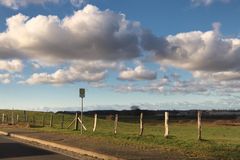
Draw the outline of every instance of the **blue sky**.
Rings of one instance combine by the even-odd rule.
[[[78,88],[86,88],[86,110],[101,109],[129,109],[131,105],[138,105],[144,109],[239,109],[240,73],[240,22],[238,18],[240,14],[240,2],[236,0],[155,0],[150,1],[124,0],[119,1],[107,0],[0,0],[0,108],[8,108],[40,110],[76,110],[80,103]]]

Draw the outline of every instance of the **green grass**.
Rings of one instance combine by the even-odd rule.
[[[164,131],[162,120],[151,121],[151,123],[145,123],[144,128],[144,135],[141,137],[138,136],[139,131],[139,127],[138,123],[133,123],[119,122],[117,135],[113,135],[113,120],[109,119],[98,119],[96,132],[92,133],[93,121],[93,117],[84,117],[84,123],[88,130],[84,132],[84,136],[87,137],[109,141],[113,144],[116,144],[120,146],[130,146],[140,150],[149,150],[156,149],[168,151],[172,151],[178,153],[182,153],[188,157],[201,158],[228,159],[240,159],[240,126],[234,126],[218,125],[214,123],[203,123],[203,141],[197,141],[197,129],[196,122],[189,122],[179,123],[170,121],[169,127],[170,131],[170,137],[167,139],[163,137]],[[42,116],[45,115],[45,127],[38,127],[34,129],[50,132],[61,132],[65,134],[73,135],[80,134],[80,132],[74,132],[70,129],[60,129],[61,114],[54,114],[54,127],[52,128],[48,127],[51,113],[35,112],[28,112],[28,115],[30,122],[34,114],[35,120],[35,126],[42,126]],[[64,128],[68,126],[73,119],[75,115],[64,115]],[[24,121],[23,111],[14,111],[15,117],[18,113],[20,121]],[[4,113],[10,116],[12,111],[1,111],[0,109],[0,117]],[[118,118],[121,122],[121,117]],[[9,123],[11,118],[9,118]]]

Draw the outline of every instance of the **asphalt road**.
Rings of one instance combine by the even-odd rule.
[[[0,136],[0,160],[75,160],[75,159],[59,154],[49,151],[41,149],[31,146],[17,142],[14,141],[6,137],[2,136]]]

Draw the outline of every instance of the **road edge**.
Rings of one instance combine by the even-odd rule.
[[[29,142],[33,142],[41,145],[46,146],[57,149],[59,149],[70,152],[84,156],[89,156],[95,158],[106,160],[124,160],[124,159],[108,155],[94,152],[93,151],[89,151],[82,149],[65,145],[56,143],[43,140],[35,138],[28,137],[19,135],[17,134],[1,131],[0,130],[0,135],[8,136],[14,138],[25,141]],[[44,149],[48,150],[47,148]]]

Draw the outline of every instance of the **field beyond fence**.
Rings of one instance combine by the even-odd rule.
[[[67,112],[51,113],[53,112],[39,112],[15,110],[0,110],[1,123],[5,125],[14,126],[25,128],[27,127],[36,130],[47,132],[62,133],[68,135],[72,135],[86,138],[101,142],[103,147],[107,148],[110,147],[118,149],[123,153],[133,150],[137,157],[137,152],[143,152],[167,154],[171,153],[188,158],[205,159],[239,159],[240,155],[240,122],[239,111],[232,112],[232,114],[225,113],[222,114],[218,111],[202,111],[201,122],[201,141],[198,140],[197,111],[188,111],[192,114],[186,114],[189,112],[174,111],[160,111],[154,113],[150,111],[127,111],[123,112],[117,111],[94,111],[84,113],[83,122],[87,130],[83,130],[83,134],[81,136],[80,131],[73,131],[75,126],[73,125],[69,127],[70,123],[74,120],[76,114]],[[165,127],[165,120],[164,113],[169,112],[168,126],[169,132],[167,138],[164,136],[166,128]],[[131,154],[122,156],[120,152],[116,155],[124,158],[135,159]],[[142,122],[142,136],[140,136],[140,114],[143,113]],[[112,153],[111,149],[105,152]],[[87,140],[89,144],[92,140]],[[77,127],[80,129],[81,124]]]

